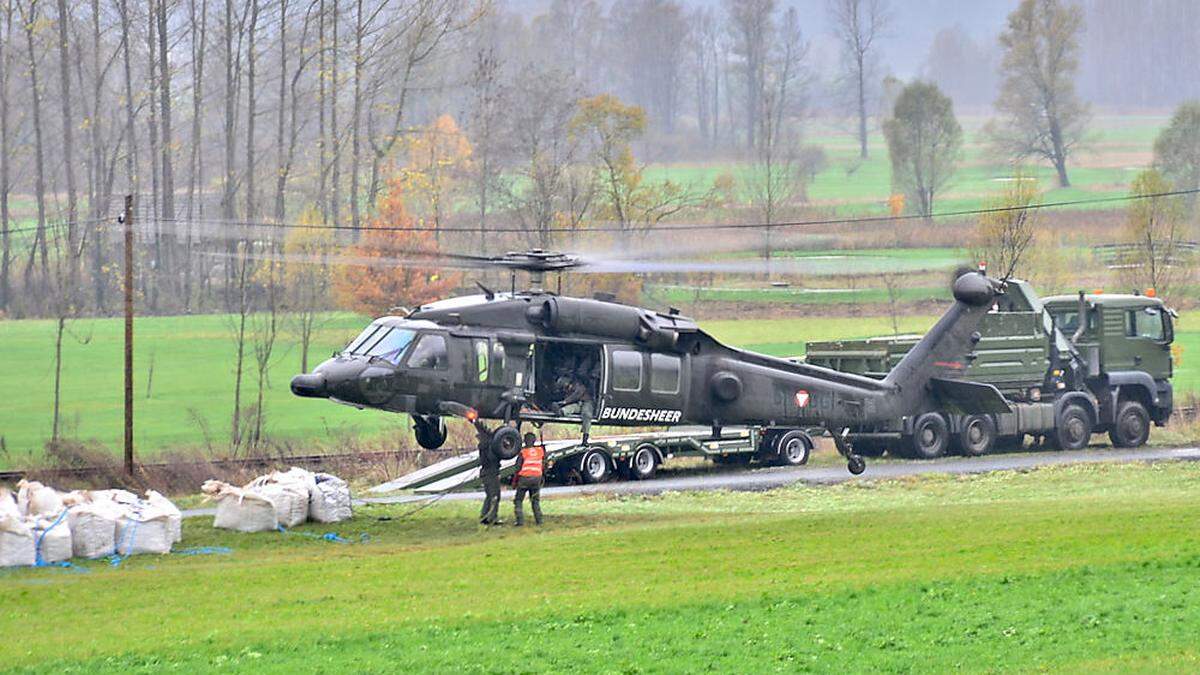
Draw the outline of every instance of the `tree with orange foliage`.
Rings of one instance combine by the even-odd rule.
[[[435,233],[440,230],[454,196],[456,185],[471,167],[472,147],[466,136],[460,129],[452,116],[443,114],[427,127],[412,136],[407,143],[408,162],[406,166],[399,170],[398,177],[409,199],[412,208],[421,218],[432,222]]]
[[[376,316],[388,313],[391,308],[398,306],[414,307],[444,297],[461,283],[461,274],[445,272],[434,268],[414,266],[411,261],[438,254],[438,247],[432,229],[414,229],[414,221],[405,208],[403,185],[401,179],[391,178],[385,194],[379,202],[377,215],[369,221],[361,241],[346,252],[350,262],[340,267],[334,278],[335,296],[340,307],[355,312]]]

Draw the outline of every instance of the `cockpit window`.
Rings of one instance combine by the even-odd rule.
[[[397,366],[405,350],[412,342],[416,335],[415,331],[397,328],[393,328],[380,338],[374,341],[366,352],[366,355],[384,359]]]
[[[438,334],[425,334],[413,349],[407,363],[409,368],[434,369],[446,369],[448,365],[448,357],[445,337]]]
[[[379,324],[371,324],[358,335],[354,340],[349,343],[344,352],[349,354],[360,353],[360,350],[366,342],[372,338],[378,338],[377,333],[387,329]]]
[[[350,343],[343,353],[355,355],[377,357],[387,360],[394,365],[398,365],[406,349],[413,341],[416,336],[416,332],[408,329],[391,327],[378,324],[371,324]]]

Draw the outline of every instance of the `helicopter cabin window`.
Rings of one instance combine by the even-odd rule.
[[[489,352],[488,341],[483,339],[475,339],[474,344],[477,376],[479,383],[487,382],[489,375]]]
[[[1165,336],[1164,324],[1162,313],[1158,308],[1146,307],[1141,309],[1129,310],[1126,314],[1125,320],[1126,334],[1130,337],[1139,337],[1161,342]]]
[[[625,350],[613,350],[612,355],[612,388],[616,391],[640,391],[642,387],[642,372],[643,360],[641,352]]]
[[[439,334],[425,334],[419,341],[413,349],[408,359],[408,367],[416,369],[446,369],[448,365],[448,355],[445,337]]]
[[[662,354],[651,354],[651,362],[650,366],[651,376],[651,392],[658,394],[676,394],[680,391],[681,362],[679,357]]]

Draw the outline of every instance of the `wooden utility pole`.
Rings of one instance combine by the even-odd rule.
[[[124,317],[125,321],[124,334],[124,466],[126,474],[132,475],[134,466],[133,417],[133,258],[133,195],[126,195],[124,203],[124,211],[121,218],[124,228]]]

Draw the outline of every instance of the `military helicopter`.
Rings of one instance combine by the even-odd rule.
[[[1009,410],[996,388],[960,379],[979,335],[978,326],[1006,285],[981,271],[964,274],[953,283],[954,305],[882,381],[726,346],[674,309],[660,312],[619,303],[608,297],[579,299],[543,289],[545,274],[585,268],[589,262],[577,256],[537,249],[492,257],[454,256],[459,265],[511,269],[514,279],[510,292],[497,292],[478,283],[482,293],[432,302],[412,310],[376,319],[342,350],[309,373],[295,376],[290,385],[293,394],[412,416],[417,443],[432,450],[447,440],[446,418],[455,417],[473,423],[496,454],[507,460],[519,453],[521,423],[581,424],[582,418],[559,407],[562,372],[584,380],[594,402],[594,423],[613,426],[711,426],[716,434],[722,426],[757,426],[765,429],[762,451],[786,455],[799,443],[811,443],[807,430],[817,428],[829,432],[852,474],[862,473],[866,464],[845,438],[848,427],[915,414],[931,393],[965,412],[985,413]],[[516,271],[529,273],[530,289],[516,291]],[[484,426],[484,419],[501,422],[494,430]]]

